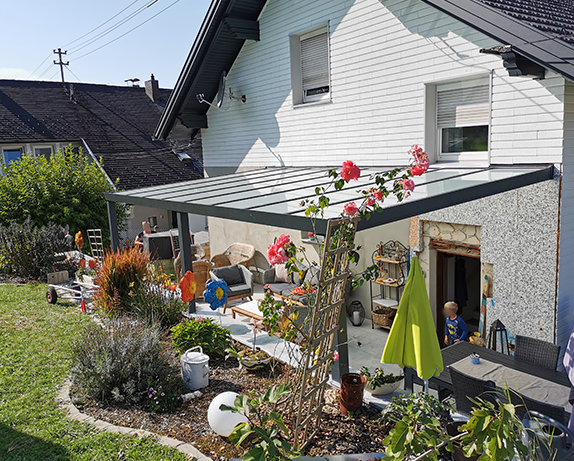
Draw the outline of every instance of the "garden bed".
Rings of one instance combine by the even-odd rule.
[[[147,430],[192,444],[207,456],[217,459],[241,458],[245,448],[236,448],[227,438],[219,436],[212,431],[207,421],[207,410],[213,398],[222,392],[229,391],[247,394],[252,390],[259,391],[286,382],[287,371],[284,365],[277,366],[272,372],[268,369],[256,372],[249,372],[239,368],[238,361],[232,358],[225,361],[221,358],[210,359],[210,379],[208,388],[202,389],[203,396],[186,403],[169,413],[154,413],[143,405],[136,407],[124,407],[114,404],[105,405],[87,402],[79,406],[82,412],[99,419],[118,425]],[[341,417],[338,408],[338,391],[330,388],[327,393],[327,404],[324,409],[320,434],[314,439],[306,452],[310,455],[317,456],[348,453],[370,453],[384,450],[382,442],[387,434],[385,427],[381,428],[376,420],[378,410],[374,407],[365,407],[351,417]]]

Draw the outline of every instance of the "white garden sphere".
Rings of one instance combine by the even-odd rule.
[[[221,405],[234,406],[235,400],[238,394],[234,392],[223,392],[214,398],[208,408],[208,421],[212,430],[221,436],[228,437],[236,426],[249,420],[242,414],[219,410]]]

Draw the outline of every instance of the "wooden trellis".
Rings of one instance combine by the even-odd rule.
[[[311,320],[308,326],[309,336],[300,371],[297,385],[292,396],[293,413],[297,415],[293,438],[297,447],[302,448],[318,433],[321,420],[325,389],[329,378],[329,372],[332,361],[334,344],[339,325],[339,319],[344,300],[347,279],[350,275],[349,266],[349,252],[354,249],[354,240],[360,218],[329,220],[324,242],[322,261],[314,307],[310,313]]]
[[[104,256],[104,248],[102,234],[101,229],[88,229],[87,232],[88,239],[93,257],[101,261],[103,260]]]

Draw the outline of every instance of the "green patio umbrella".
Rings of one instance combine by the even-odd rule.
[[[413,257],[410,270],[392,327],[383,352],[381,362],[397,364],[402,367],[410,367],[415,369],[419,377],[425,380],[425,388],[428,388],[428,379],[444,370],[443,361],[424,278],[418,257]]]

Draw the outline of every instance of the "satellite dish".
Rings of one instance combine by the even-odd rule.
[[[218,108],[221,108],[225,97],[226,85],[226,73],[227,72],[223,71],[220,77],[216,104]]]

